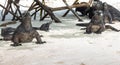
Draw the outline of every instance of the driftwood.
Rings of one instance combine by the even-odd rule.
[[[40,13],[40,20],[43,16],[44,14],[45,16],[46,11],[45,13],[44,9],[41,8]],[[45,5],[45,0],[42,0],[43,5]]]
[[[68,14],[70,10],[67,10],[65,13],[65,15],[64,13],[62,17],[64,17]],[[76,4],[77,4],[78,0],[76,0],[73,4],[73,5]]]
[[[82,21],[82,19],[80,19],[80,18],[76,12],[74,12],[74,10],[70,7],[69,6],[66,1],[67,0],[63,0],[63,1],[70,11],[77,17],[79,21]]]
[[[14,13],[7,9],[2,5],[0,4],[1,7],[7,11],[18,19],[19,19],[21,18]]]
[[[11,3],[12,5],[12,0],[7,0],[9,1],[5,0],[7,1],[7,5],[5,9],[4,13],[2,17],[2,21],[4,21],[7,14],[8,14],[8,10],[12,9],[10,10],[13,12],[12,6]]]
[[[46,18],[48,14],[48,13],[44,15],[40,20],[41,21],[45,19],[43,18]]]
[[[52,19],[59,20],[59,19],[55,17],[55,15],[52,13],[53,16],[51,16],[51,12],[53,12],[53,11],[64,10],[64,9],[68,9],[68,11],[63,16],[67,15],[68,12],[71,11],[72,8],[76,8],[76,7],[90,6],[89,3],[88,4],[76,4],[78,0],[77,0],[73,3],[73,5],[70,6],[65,2],[65,4],[67,4],[68,6],[64,6],[64,7],[57,7],[57,8],[52,8],[52,7],[49,7],[41,3],[40,1],[37,0],[35,0],[29,9],[29,10],[32,10],[35,9],[36,6],[38,7],[38,4],[40,6],[39,9],[36,10],[32,15],[32,16],[35,15],[38,11],[45,10],[46,11],[46,13],[44,13],[44,16],[40,15],[40,21],[44,20],[47,17],[47,15],[50,15]],[[76,16],[80,21],[82,21],[79,16],[78,16],[77,13],[74,12],[72,9],[73,14]],[[47,10],[45,10],[46,8]],[[36,3],[36,2],[38,2]],[[91,2],[91,1],[90,1]],[[42,6],[41,6],[42,5]],[[68,6],[69,6],[69,7]],[[48,13],[49,12],[49,13]],[[55,17],[55,18],[54,18]]]
[[[36,4],[38,5],[48,13],[51,17],[51,19],[53,19],[56,23],[60,23],[61,21],[55,16],[50,8],[42,4],[39,0],[35,0]]]
[[[34,21],[36,18],[36,16],[37,12],[41,10],[42,9],[38,6],[37,6],[35,1],[33,1],[33,2],[29,8],[28,11],[35,10],[34,14],[33,12],[31,16],[34,16]]]
[[[56,23],[61,23],[61,21],[53,14],[53,11],[51,10],[52,9],[47,6],[41,3],[39,0],[34,0],[34,1],[28,10],[29,11],[33,10],[35,7],[38,7],[37,9],[38,9],[38,10],[35,11],[35,12],[32,14],[32,16],[35,15],[41,9],[48,13],[49,16],[50,15],[52,20],[53,19]],[[38,6],[39,6],[39,7]],[[38,8],[39,8],[39,9]]]
[[[9,22],[3,23],[1,24],[0,27],[6,27],[8,25],[12,24],[16,24],[18,22],[14,21],[11,21],[13,22]]]
[[[66,6],[54,8],[51,8],[52,11],[65,10],[65,9],[74,8],[78,7],[89,6],[89,4],[75,4],[70,6],[69,7],[69,8]]]
[[[1,5],[0,6],[3,8],[2,13],[3,11],[2,21],[4,21],[7,14],[13,12],[11,13],[14,13],[12,21],[13,20],[15,20],[16,19],[17,11],[21,17],[21,12],[18,5],[16,4],[18,4],[20,0],[13,0],[15,1],[11,0],[6,0],[7,2],[7,6],[5,7]],[[15,13],[12,7],[12,3],[14,7],[15,5],[16,8]],[[11,11],[12,12],[10,12],[10,11]]]
[[[14,0],[16,1],[12,3],[17,7],[15,8],[17,8],[15,12],[13,13],[17,14],[17,11],[21,17],[22,14],[19,8],[21,8],[16,4],[18,4],[20,0]],[[15,20],[15,16],[14,15],[12,20]]]
[[[64,9],[68,9],[66,13],[64,15],[65,17],[70,10],[80,21],[82,21],[78,15],[77,16],[77,12],[76,14],[72,9],[73,8],[85,6],[89,6],[89,4],[76,4],[78,0],[77,0],[72,4],[74,5],[69,6],[66,1],[67,0],[63,0],[63,2],[67,5],[63,7],[52,8],[47,6],[38,0],[34,0],[32,4],[28,10],[28,11],[35,10],[34,14],[33,12],[31,16],[34,16],[34,19],[36,19],[36,16],[37,12],[41,11],[40,14],[40,20],[45,20],[43,19],[47,17],[47,15],[50,15],[51,16],[51,20],[52,18],[56,23],[60,23],[61,21],[54,15],[53,11],[64,10]],[[5,11],[4,10],[4,15],[2,16],[2,20],[4,20],[6,15],[9,13],[13,15],[13,19],[11,20],[20,20],[21,16],[21,12],[18,5],[16,4],[18,4],[20,0],[7,0],[7,4],[8,3],[6,7],[0,4],[0,5]],[[16,9],[15,10],[14,12],[12,8],[13,8],[11,5],[15,6]],[[44,15],[43,17],[42,13],[43,11]],[[92,0],[89,1],[91,2]]]
[[[68,7],[72,8],[81,7],[85,6],[89,6],[89,4],[83,4],[85,3],[81,4],[75,4]],[[69,8],[66,6],[62,7],[60,7],[54,8],[48,7],[51,8],[52,11],[56,11],[68,9]],[[39,20],[44,20],[44,18],[46,18],[48,14],[46,14]],[[66,16],[67,14],[70,10],[69,10],[62,16]]]

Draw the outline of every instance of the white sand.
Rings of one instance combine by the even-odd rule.
[[[9,41],[0,41],[0,65],[120,65],[120,32],[116,32],[109,30],[107,30],[101,34],[84,34],[85,30],[80,30],[81,27],[75,26],[76,23],[78,23],[78,21],[74,16],[72,13],[70,13],[64,18],[60,17],[63,12],[63,11],[61,12],[55,12],[57,17],[63,22],[61,23],[52,23],[51,28],[49,32],[37,31],[41,34],[45,36],[42,39],[47,42],[47,43],[40,45],[35,44],[36,40],[34,38],[33,42],[23,44],[22,46],[18,47],[12,47],[9,45],[13,43]],[[46,18],[43,22],[35,21],[32,22],[33,26],[38,26],[38,27],[43,23],[48,22],[51,20],[48,18]],[[114,26],[114,27],[120,29],[120,22],[114,22],[116,23],[111,25]],[[20,24],[18,23],[14,25],[10,25],[7,27],[15,27]],[[83,18],[84,22],[89,22],[89,19]],[[117,4],[113,6],[116,6],[120,4]],[[118,3],[117,0],[116,3]],[[113,4],[112,1],[111,3]],[[109,0],[105,0],[107,1]],[[2,23],[1,21],[0,23]]]

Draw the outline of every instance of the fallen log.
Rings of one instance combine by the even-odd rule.
[[[89,6],[89,4],[85,3],[81,3],[83,4],[75,4],[71,6],[68,7],[72,8],[81,7],[85,6]],[[61,10],[70,9],[66,6],[62,7],[60,7],[54,8],[48,7],[51,8],[52,11],[56,11]],[[46,14],[40,19],[41,21],[44,20],[44,17],[45,19],[48,14]],[[63,16],[67,15],[67,13],[71,10],[68,10]]]
[[[13,22],[9,22],[3,23],[1,24],[0,27],[6,27],[8,25],[12,24],[16,24],[18,22],[14,21],[11,21]]]
[[[78,7],[89,6],[89,4],[75,4],[70,6],[69,7],[70,8],[74,8]],[[68,9],[68,8],[67,6],[63,6],[63,7],[51,8],[52,11],[55,11]]]

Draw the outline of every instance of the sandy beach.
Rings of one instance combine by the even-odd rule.
[[[64,11],[60,11],[54,12],[57,17],[63,22],[61,23],[55,23],[53,22],[50,27],[50,31],[48,32],[46,32],[38,30],[36,31],[43,35],[42,40],[46,41],[48,43],[42,44],[35,44],[36,40],[36,39],[29,43],[25,43],[18,47],[13,47],[9,45],[13,43],[10,41],[0,41],[0,65],[120,65],[120,32],[116,32],[111,30],[107,30],[105,31],[101,34],[84,34],[85,30],[79,30],[83,27],[76,26],[76,23],[80,23],[76,17],[70,12],[66,17],[61,17],[62,15],[66,10],[62,10]],[[44,23],[51,21],[51,19],[49,18],[47,18],[43,21],[39,21],[39,15],[38,18],[37,20],[32,20],[32,23],[33,27],[39,27]],[[118,9],[120,10],[119,3],[120,5],[120,1],[115,1],[114,3],[114,0],[108,1],[110,0],[103,0],[114,6]],[[109,24],[112,26],[118,29],[120,29],[120,22],[114,20],[115,24]],[[6,27],[12,27],[16,28],[20,23],[19,21],[17,24],[9,25]],[[84,22],[88,22],[91,20],[86,17],[82,17],[82,18]],[[8,18],[5,22],[10,21],[8,16]],[[0,24],[4,22],[0,21]],[[0,26],[0,32],[2,27],[1,28]],[[1,35],[0,38],[2,38]]]

